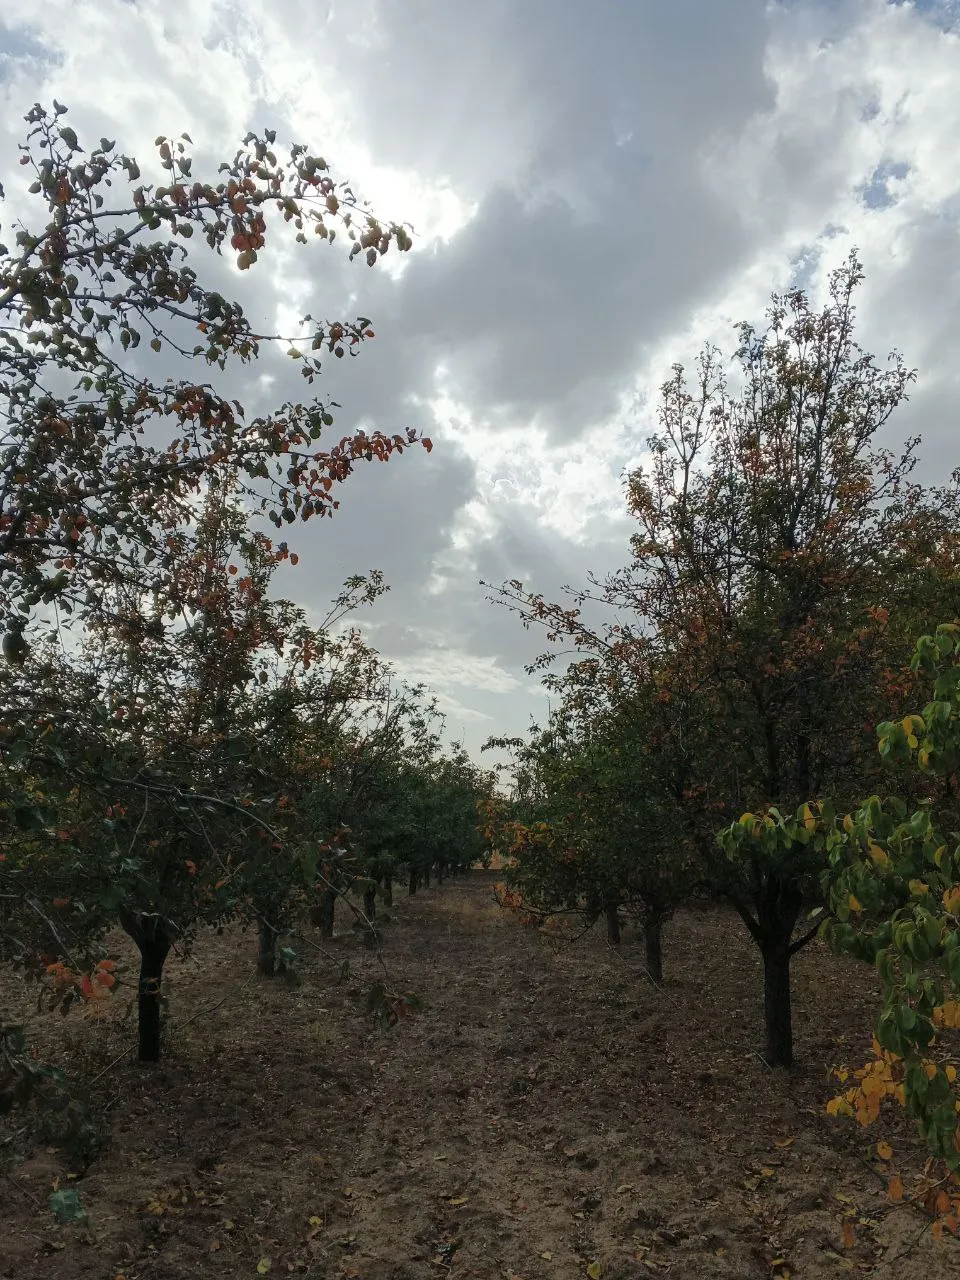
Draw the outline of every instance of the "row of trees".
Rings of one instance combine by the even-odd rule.
[[[354,354],[375,335],[367,318],[306,321],[292,337],[258,331],[240,305],[200,277],[231,249],[242,272],[284,227],[300,242],[341,238],[370,264],[412,244],[406,228],[379,223],[321,158],[297,144],[279,161],[272,132],[254,136],[209,181],[194,176],[186,138],[155,142],[164,181],[153,186],[109,138],[88,153],[56,104],[31,110],[19,161],[46,213],[40,227],[14,226],[14,246],[0,245],[0,594],[7,665],[0,691],[0,956],[42,976],[56,1005],[105,996],[119,975],[101,940],[119,924],[139,948],[139,1052],[143,1060],[159,1057],[162,970],[171,948],[188,945],[199,929],[237,918],[257,924],[259,972],[269,976],[291,963],[288,936],[301,907],[312,903],[327,934],[337,900],[347,901],[373,944],[378,900],[389,900],[394,876],[407,875],[412,889],[432,871],[459,870],[480,853],[475,806],[491,782],[458,748],[441,748],[442,719],[422,689],[404,687],[356,628],[354,615],[388,589],[378,573],[352,577],[320,620],[269,590],[277,567],[298,557],[268,531],[330,514],[339,504],[339,488],[360,461],[385,461],[428,438],[357,431],[324,448],[336,406],[312,393],[253,418],[229,391],[237,368],[280,342],[310,389],[325,358]],[[0,1096],[23,1087],[5,1054]]]
[[[885,1030],[879,1044],[901,1057],[898,1080],[938,1156],[957,1164],[956,1119],[929,1068],[935,1008],[943,1026],[943,988],[923,985],[914,968],[956,946],[960,869],[947,852],[955,802],[956,652],[942,630],[911,661],[916,637],[960,613],[960,521],[958,476],[944,487],[924,487],[913,480],[917,440],[893,454],[877,442],[913,379],[897,353],[882,367],[854,340],[854,304],[863,269],[854,254],[831,276],[827,306],[815,313],[801,291],[774,297],[763,332],[741,325],[732,385],[716,349],[703,352],[691,382],[679,366],[661,392],[658,432],[649,440],[650,462],[627,477],[627,500],[636,524],[628,566],[555,604],[514,581],[496,588],[494,599],[579,654],[565,672],[544,677],[558,701],[548,724],[515,746],[514,795],[487,805],[487,837],[512,858],[511,893],[533,915],[576,910],[589,920],[606,914],[611,941],[617,941],[620,910],[641,917],[651,977],[662,979],[661,928],[676,904],[699,889],[731,902],[763,956],[766,1059],[772,1066],[792,1063],[789,962],[816,934],[827,911],[835,944],[877,960],[890,982],[882,1026],[898,1018],[899,1036]],[[891,784],[884,760],[910,754],[920,767],[897,780],[898,802],[875,799]],[[938,681],[934,704],[914,713],[930,676]],[[614,620],[599,628],[588,621],[603,606]],[[942,1109],[933,1119],[928,1104],[935,1094]],[[939,848],[935,883],[928,863]],[[915,1017],[926,1039],[912,1040]],[[530,669],[547,668],[555,649]]]

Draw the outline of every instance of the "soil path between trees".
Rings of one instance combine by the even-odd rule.
[[[797,957],[794,988],[798,1066],[792,1073],[770,1072],[759,1058],[759,960],[734,915],[716,908],[682,912],[665,933],[666,986],[658,991],[642,973],[643,942],[630,930],[616,953],[594,932],[574,944],[562,934],[523,927],[494,904],[492,874],[478,873],[399,902],[382,934],[391,980],[424,999],[425,1011],[382,1033],[362,1013],[362,996],[383,972],[349,931],[332,941],[337,966],[303,946],[303,984],[295,988],[251,976],[256,940],[238,929],[205,939],[170,972],[171,1032],[166,1063],[153,1069],[125,1060],[94,1085],[96,1104],[106,1111],[107,1147],[75,1181],[62,1153],[36,1147],[0,1177],[0,1276],[65,1280],[174,1280],[292,1275],[380,1280],[469,1277],[559,1280],[672,1276],[674,1280],[835,1277],[849,1272],[889,1280],[931,1280],[960,1273],[960,1245],[932,1239],[919,1214],[890,1202],[864,1130],[825,1117],[830,1063],[862,1060],[877,999],[872,974],[816,945]],[[91,1080],[133,1036],[119,998],[103,1020],[31,1018],[31,1031],[53,1059],[66,1057],[74,1076]],[[78,1187],[90,1226],[56,1226],[45,1203],[54,1178]],[[4,974],[3,1001],[24,1000],[16,979]],[[894,1137],[899,1150],[917,1149],[909,1127],[901,1124]]]

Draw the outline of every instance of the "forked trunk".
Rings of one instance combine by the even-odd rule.
[[[172,945],[172,940],[163,922],[156,916],[143,917],[137,914],[127,914],[121,917],[121,925],[137,946],[140,954],[140,968],[138,992],[138,1059],[143,1062],[156,1062],[160,1060],[162,1049],[162,977],[164,965]]]

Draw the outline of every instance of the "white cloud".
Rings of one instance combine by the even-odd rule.
[[[730,350],[734,320],[760,320],[769,291],[798,281],[819,295],[828,270],[859,244],[869,274],[860,305],[863,344],[881,354],[898,345],[921,372],[918,388],[890,434],[924,430],[924,471],[940,476],[958,460],[952,419],[960,385],[953,352],[960,314],[960,153],[960,44],[956,3],[887,4],[884,0],[674,1],[661,6],[587,4],[587,0],[408,0],[359,0],[350,6],[283,0],[270,5],[181,0],[159,7],[119,0],[7,0],[0,23],[0,149],[11,208],[24,208],[12,163],[21,117],[34,100],[67,102],[80,135],[116,137],[127,152],[147,154],[156,133],[192,133],[199,159],[229,154],[249,127],[270,127],[323,153],[383,215],[415,224],[415,251],[371,271],[322,246],[270,252],[243,283],[252,307],[287,331],[305,310],[324,316],[361,312],[372,317],[377,336],[358,360],[332,365],[322,388],[345,406],[337,425],[423,426],[435,437],[435,452],[361,470],[344,488],[342,512],[295,535],[302,566],[282,578],[282,589],[318,609],[349,573],[382,566],[394,588],[371,616],[372,637],[405,673],[433,683],[473,748],[490,732],[517,732],[545,704],[523,669],[542,641],[488,602],[476,579],[522,578],[548,594],[620,563],[627,552],[620,475],[640,459],[660,386],[675,359],[689,364],[705,340]],[[259,369],[236,375],[236,394],[263,407],[290,394],[290,363],[268,355]]]

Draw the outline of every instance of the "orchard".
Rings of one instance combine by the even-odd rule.
[[[226,257],[245,279],[287,241],[373,267],[414,247],[409,227],[378,219],[320,153],[255,132],[213,172],[195,172],[190,138],[158,136],[150,164],[77,134],[57,101],[32,109],[8,186],[35,216],[4,225],[0,252],[0,967],[0,1171],[20,1200],[0,1220],[17,1233],[12,1275],[40,1276],[44,1257],[61,1254],[70,1275],[296,1274],[397,1277],[371,1243],[386,1226],[425,1274],[478,1274],[501,1244],[504,1276],[678,1274],[817,1276],[897,1262],[881,1216],[908,1211],[937,1264],[954,1265],[960,1222],[960,809],[960,487],[916,482],[917,440],[882,448],[915,376],[896,353],[883,366],[857,343],[854,304],[864,273],[856,253],[832,273],[822,310],[799,289],[772,298],[764,328],[741,324],[731,357],[707,346],[691,373],[677,364],[660,391],[657,428],[624,488],[632,530],[623,567],[553,601],[515,577],[485,590],[551,647],[527,669],[542,679],[551,709],[525,736],[491,735],[502,763],[489,769],[449,734],[441,696],[404,676],[370,639],[389,584],[380,570],[352,563],[335,516],[361,463],[388,462],[396,485],[432,441],[419,430],[337,432],[339,406],[318,392],[325,369],[376,340],[369,317],[304,318],[300,334],[277,334],[211,283]],[[232,375],[277,348],[302,380],[302,395],[256,413],[230,393]],[[275,590],[308,554],[343,562],[343,585],[321,609]],[[843,1185],[804,1188],[824,1159]],[[132,1170],[136,1204],[125,1202],[120,1169]]]

